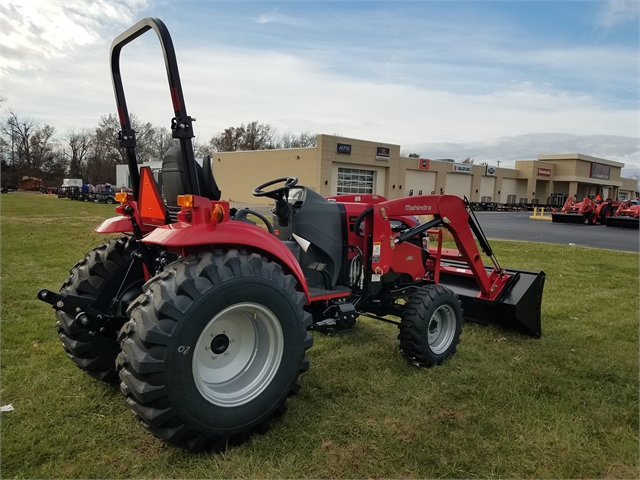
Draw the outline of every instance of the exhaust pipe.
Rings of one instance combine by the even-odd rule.
[[[458,295],[462,305],[463,319],[482,324],[497,324],[503,328],[521,333],[537,338],[541,338],[541,305],[545,276],[545,272],[535,272],[505,269],[506,273],[513,276],[499,297],[494,302],[478,298],[480,291],[476,282],[473,278],[450,274],[442,272],[439,283],[449,288]],[[465,268],[466,264],[455,262],[446,262],[455,267]],[[492,270],[491,266],[486,268],[488,274]]]

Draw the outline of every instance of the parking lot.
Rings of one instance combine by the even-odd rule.
[[[531,212],[475,212],[479,222],[486,235],[489,239],[498,239],[537,242],[570,245],[633,252],[639,252],[639,237],[638,230],[608,227],[599,224],[593,225],[582,225],[553,223],[549,220],[530,220]],[[270,215],[271,207],[260,205],[234,204],[235,208],[242,208],[246,206],[265,215]]]
[[[548,220],[530,220],[531,212],[476,212],[477,217],[487,237],[490,238],[549,243],[560,244],[634,252],[639,252],[639,237],[638,230],[608,227],[599,224],[593,225],[586,225],[553,223]]]

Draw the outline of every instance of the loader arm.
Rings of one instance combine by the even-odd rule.
[[[460,257],[468,263],[468,269],[478,285],[480,292],[479,297],[488,300],[496,299],[511,277],[497,266],[488,274],[474,239],[474,231],[487,255],[492,255],[491,249],[474,220],[470,216],[462,199],[452,195],[429,195],[425,196],[408,197],[379,203],[373,206],[372,238],[373,242],[372,271],[379,275],[387,274],[397,260],[393,255],[401,250],[397,246],[415,235],[441,224],[450,231],[458,248]],[[434,220],[412,229],[401,235],[393,234],[389,218],[404,215],[417,215],[415,214],[434,215]]]
[[[403,198],[379,203],[372,206],[371,222],[365,224],[365,233],[371,240],[366,254],[371,260],[371,273],[381,277],[389,272],[411,272],[415,286],[433,283],[445,286],[457,294],[461,302],[465,319],[481,323],[496,323],[506,328],[537,337],[541,337],[541,303],[545,276],[544,272],[532,272],[500,267],[479,225],[461,198],[449,195],[432,195]],[[418,262],[423,249],[408,240],[440,224],[451,232],[458,249],[443,249],[439,239],[437,249],[429,248],[429,266]],[[398,234],[393,232],[389,220],[394,217],[408,215],[432,215],[434,219]],[[493,266],[484,266],[474,237],[474,233],[482,250],[493,261]]]

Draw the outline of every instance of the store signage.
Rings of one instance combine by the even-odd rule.
[[[551,169],[549,168],[538,168],[537,171],[537,175],[544,176],[551,176]]]
[[[609,166],[597,163],[592,163],[591,168],[590,177],[599,179],[608,180],[610,179],[610,173],[611,167]]]
[[[418,163],[418,169],[421,170],[429,170],[430,165],[430,161],[429,159],[419,158]]]
[[[376,160],[385,161],[389,161],[390,153],[390,149],[387,147],[377,147]]]
[[[472,166],[469,164],[455,164],[455,162],[452,166],[452,172],[459,173],[472,173]]]
[[[349,144],[337,143],[337,153],[342,154],[346,154],[350,155],[351,153],[351,145]]]
[[[487,165],[486,168],[485,175],[488,176],[495,176],[497,172],[497,168],[496,167]]]

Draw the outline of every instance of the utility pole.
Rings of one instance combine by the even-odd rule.
[[[501,161],[499,159],[497,162],[497,166],[499,169]]]

